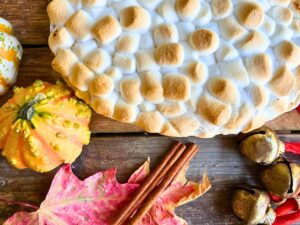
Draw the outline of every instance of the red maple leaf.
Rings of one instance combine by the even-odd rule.
[[[122,184],[118,183],[116,179],[116,169],[111,169],[104,172],[100,172],[82,181],[77,178],[73,173],[71,169],[71,165],[67,165],[61,168],[53,179],[50,189],[46,198],[37,211],[31,213],[23,212],[16,213],[3,224],[6,225],[56,225],[60,224],[69,225],[109,225],[110,220],[128,201],[150,172],[150,160],[148,160],[129,178],[128,183]],[[207,176],[204,175],[202,183],[196,183],[188,181],[185,177],[186,169],[176,177],[172,183],[162,194],[157,200],[146,216],[141,220],[140,225],[155,225],[160,224],[179,225],[188,224],[185,220],[176,216],[174,212],[175,208],[199,197],[209,190],[211,186]]]

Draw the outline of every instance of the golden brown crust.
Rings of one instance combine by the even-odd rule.
[[[140,30],[145,30],[149,28],[150,27],[151,19],[151,18],[147,11],[141,7],[137,6],[131,6],[122,10],[120,14],[120,22],[122,26],[125,30],[133,31]]]
[[[114,83],[112,79],[104,74],[100,74],[102,75],[98,75],[90,82],[89,87],[89,93],[94,96],[102,96],[110,94],[113,90],[114,86]]]
[[[258,4],[254,2],[248,1],[244,1],[238,5],[236,15],[239,22],[244,26],[249,29],[254,29],[260,26],[264,20],[264,11],[262,7]]]
[[[251,80],[256,83],[259,82],[264,83],[270,80],[273,74],[271,73],[273,72],[272,69],[273,68],[272,61],[269,55],[263,53],[245,59],[245,65]]]
[[[191,34],[190,39],[190,43],[193,49],[194,49],[204,54],[210,54],[216,51],[219,46],[219,38],[216,34],[216,33],[210,30],[206,29],[199,29],[197,30]]]
[[[162,66],[169,67],[178,66],[182,65],[184,58],[184,50],[182,46],[180,44],[176,43],[170,43],[168,44],[163,44],[158,46],[155,51],[155,59],[158,64]]]
[[[93,34],[96,39],[102,44],[107,44],[113,41],[114,40],[121,34],[122,30],[120,25],[117,19],[110,15],[109,15],[102,18],[93,26],[92,31]]]
[[[141,88],[142,95],[143,95],[145,99],[152,103],[159,103],[163,101],[164,99],[164,92],[162,82],[162,77],[160,73],[159,72],[149,71],[147,72],[145,72],[141,73],[141,79],[142,83]]]
[[[212,96],[216,97],[218,99],[223,102],[231,104],[237,104],[239,100],[239,93],[237,89],[233,83],[230,80],[222,78],[223,77],[214,77],[209,81],[208,85],[208,89]]]
[[[123,98],[127,103],[135,105],[141,103],[142,99],[141,92],[140,94],[141,85],[141,81],[136,77],[131,77],[127,78],[124,78],[120,83],[120,91]]]
[[[206,96],[202,96],[199,100],[197,106],[197,112],[207,121],[215,125],[220,126],[225,124],[229,121],[231,114],[231,107],[220,102],[210,97]]]
[[[140,113],[138,117],[136,122],[138,126],[147,131],[153,133],[158,133],[161,131],[163,124],[164,118],[156,111],[154,112],[144,112]]]
[[[141,50],[137,52],[136,57],[136,61],[137,71],[140,72],[152,70],[159,69],[158,67],[159,67],[155,60],[154,53],[151,51]]]
[[[167,100],[174,101],[185,101],[189,99],[190,95],[190,83],[186,76],[179,74],[165,74],[164,77],[163,85],[164,89],[164,95]]]
[[[279,68],[276,72],[273,79],[271,80],[270,85],[270,86],[272,90],[276,95],[281,97],[286,96],[293,90],[295,84],[295,80],[293,75],[288,68],[284,66],[284,67]]]

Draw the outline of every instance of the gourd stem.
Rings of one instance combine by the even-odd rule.
[[[18,113],[18,117],[16,118],[20,119],[30,121],[32,118],[35,112],[34,105],[47,98],[46,97],[44,94],[40,93],[41,94],[37,94],[33,99],[29,101],[21,107],[21,108]]]

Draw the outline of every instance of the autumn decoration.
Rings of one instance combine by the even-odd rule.
[[[37,211],[31,213],[23,212],[19,212],[15,214],[4,223],[4,225],[30,225],[41,224],[96,225],[94,224],[109,225],[114,224],[118,218],[124,218],[124,211],[130,211],[132,205],[139,206],[132,203],[136,196],[142,196],[141,199],[150,189],[151,193],[146,194],[146,199],[141,204],[140,208],[135,209],[136,213],[127,217],[124,222],[117,224],[127,224],[150,225],[162,224],[177,225],[188,225],[185,220],[175,215],[175,208],[201,196],[210,189],[210,182],[205,174],[202,183],[189,182],[185,177],[189,162],[195,152],[195,148],[191,146],[185,149],[178,145],[174,145],[179,147],[169,153],[158,167],[150,174],[150,160],[148,160],[128,179],[127,183],[121,184],[116,181],[116,169],[112,169],[102,172],[97,173],[83,181],[79,180],[73,173],[71,169],[71,165],[66,165],[60,169],[54,178],[48,194],[46,198]],[[182,154],[175,153],[179,150]],[[144,214],[138,218],[135,216]],[[160,183],[154,182],[156,180],[160,181]],[[146,205],[148,210],[144,211]],[[139,219],[133,222],[134,218]]]
[[[247,158],[257,163],[264,165],[269,165],[275,162],[278,157],[284,153],[289,153],[300,154],[300,143],[293,142],[285,143],[281,141],[275,132],[271,129],[267,127],[263,127],[246,134],[241,134],[239,137],[239,142],[238,144],[240,152]]]
[[[7,92],[10,86],[12,86],[16,81],[20,62],[22,57],[23,51],[22,47],[20,43],[13,33],[12,25],[6,20],[0,17],[0,96]]]
[[[82,150],[83,145],[89,144],[90,134],[89,125],[91,114],[90,108],[85,104],[75,98],[70,90],[63,83],[52,84],[40,81],[36,81],[34,84],[26,88],[15,88],[13,97],[0,108],[0,149],[2,149],[2,155],[5,156],[12,165],[19,169],[30,168],[39,172],[46,172],[51,170],[63,163],[71,163],[78,157]]]
[[[260,173],[260,179],[266,191],[259,190],[259,194],[268,193],[262,195],[270,202],[276,206],[274,218],[267,223],[260,219],[259,223],[265,224],[282,225],[289,225],[300,221],[300,165],[296,163],[290,162],[282,156],[283,153],[300,154],[300,143],[285,143],[280,140],[274,131],[266,127],[263,127],[247,134],[241,134],[239,140],[239,148],[241,153],[249,159],[261,165],[264,165]],[[249,218],[260,218],[260,211],[250,211],[249,208],[259,205],[264,210],[265,201],[264,201],[256,197],[256,204],[253,204],[253,198],[256,194],[258,189],[252,190],[248,189],[235,191],[233,196],[239,196],[232,204],[235,215],[250,224],[252,224]],[[239,195],[236,194],[237,191]]]

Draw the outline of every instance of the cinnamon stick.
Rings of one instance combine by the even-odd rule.
[[[196,145],[195,144],[191,144],[182,155],[180,159],[174,164],[166,176],[163,180],[146,199],[138,210],[134,215],[129,221],[128,225],[136,225],[147,213],[153,205],[159,196],[171,183],[174,179],[178,173],[180,173],[193,157],[198,151],[198,149]]]
[[[117,216],[112,220],[111,225],[121,225],[128,220],[129,217],[135,212],[137,208],[142,202],[151,192],[157,185],[167,172],[175,163],[182,154],[184,151],[186,147],[181,143],[180,142],[176,142],[172,147],[165,157],[158,166],[146,179],[137,191],[131,201],[127,203],[125,207],[121,209],[121,210]]]

